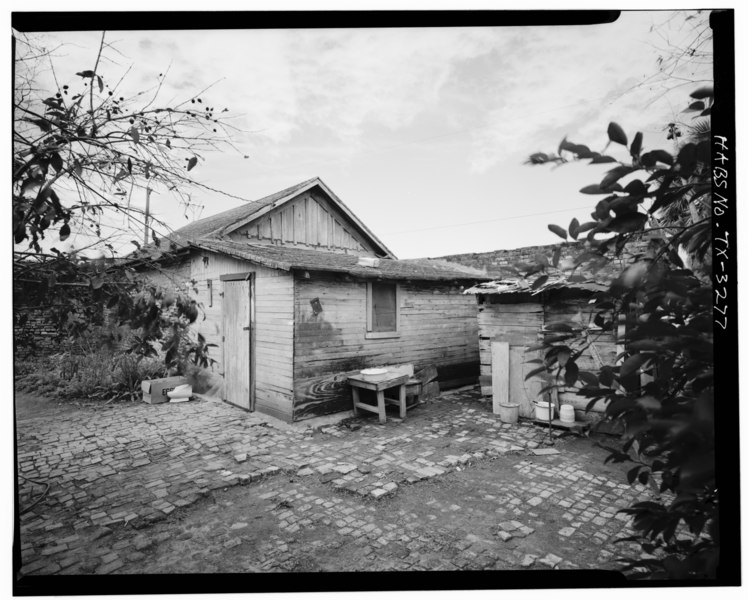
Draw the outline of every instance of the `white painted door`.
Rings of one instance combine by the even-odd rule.
[[[250,280],[229,280],[223,282],[224,297],[223,302],[224,348],[223,352],[224,362],[224,399],[231,404],[250,410],[250,349],[251,334],[250,303]]]

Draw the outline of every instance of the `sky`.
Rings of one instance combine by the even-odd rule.
[[[232,136],[236,149],[207,155],[192,172],[197,180],[233,196],[254,200],[318,175],[399,258],[430,257],[552,243],[560,240],[546,228],[550,222],[566,226],[573,217],[585,222],[597,198],[577,193],[582,186],[597,182],[607,167],[576,163],[555,167],[524,164],[530,153],[555,151],[563,136],[599,151],[606,147],[608,122],[617,121],[632,139],[637,130],[644,133],[644,149],[672,149],[664,125],[675,120],[689,122],[692,114],[683,114],[691,89],[712,78],[710,62],[681,64],[673,74],[687,83],[667,92],[682,80],[658,76],[658,56],[668,60],[672,48],[692,39],[707,16],[692,12],[679,16],[667,11],[629,11],[614,23],[594,26],[341,29],[107,31],[106,40],[113,46],[99,70],[108,82],[124,78],[120,88],[133,92],[152,87],[159,74],[167,72],[161,100],[180,102],[211,86],[203,96],[207,104],[229,108],[230,122],[241,130]],[[42,33],[45,45],[57,48],[54,61],[58,79],[92,66],[102,32]],[[163,197],[150,197],[155,214],[175,228],[238,205],[243,201],[214,192],[195,190],[190,212]],[[619,146],[608,151],[623,158],[625,150]],[[72,235],[67,246],[84,243]]]

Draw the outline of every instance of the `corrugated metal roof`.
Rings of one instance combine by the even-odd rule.
[[[552,275],[541,285],[537,289],[532,289],[532,285],[539,275],[528,278],[507,278],[478,284],[464,291],[465,294],[500,294],[529,293],[533,295],[552,289],[577,289],[595,292],[607,290],[608,286],[593,280],[582,280],[578,281],[570,280],[562,275]]]
[[[267,267],[284,270],[301,270],[346,273],[358,277],[397,280],[452,281],[485,281],[490,279],[479,271],[455,264],[451,265],[443,261],[431,261],[427,259],[409,260],[380,259],[377,267],[360,266],[358,255],[343,254],[301,249],[284,246],[264,245],[208,239],[201,239],[193,242],[191,246],[251,261]]]

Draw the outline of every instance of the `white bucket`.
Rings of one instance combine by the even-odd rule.
[[[568,404],[560,405],[560,421],[567,423],[571,423],[575,422],[575,413],[573,405]]]
[[[535,402],[535,416],[536,420],[549,421],[549,409],[552,416],[553,415],[555,407],[548,402]]]
[[[172,400],[188,400],[192,395],[192,386],[188,384],[177,386],[173,391],[167,392],[167,396]]]

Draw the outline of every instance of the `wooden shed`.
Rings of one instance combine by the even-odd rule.
[[[533,290],[527,280],[520,278],[509,278],[478,284],[464,293],[476,296],[478,309],[480,359],[480,379],[482,395],[493,396],[495,382],[493,376],[501,377],[499,384],[508,389],[509,401],[520,404],[520,417],[534,417],[534,400],[548,400],[537,395],[546,383],[539,375],[526,379],[528,373],[539,365],[527,361],[542,357],[542,352],[529,349],[542,341],[548,325],[556,322],[571,321],[586,325],[591,319],[588,303],[593,293],[607,289],[606,285],[590,280],[571,282],[559,277],[551,277],[545,284]],[[616,332],[603,332],[599,330],[594,333],[592,347],[577,362],[581,370],[595,370],[604,364],[613,364],[618,350]],[[584,410],[589,400],[575,394],[571,388],[562,388],[558,399],[561,404],[573,404],[578,420],[594,420],[603,407],[598,405],[589,415]]]
[[[230,403],[290,421],[351,409],[351,397],[345,378],[363,368],[388,364],[412,363],[416,369],[435,364],[442,388],[477,382],[479,373],[478,328],[474,299],[462,293],[467,286],[489,279],[479,271],[443,261],[398,260],[319,178],[315,178],[267,197],[194,223],[174,232],[173,241],[181,247],[176,261],[151,275],[162,283],[174,278],[185,283],[206,314],[193,327],[219,348],[211,355],[219,361],[216,370],[223,378],[223,398]]]

